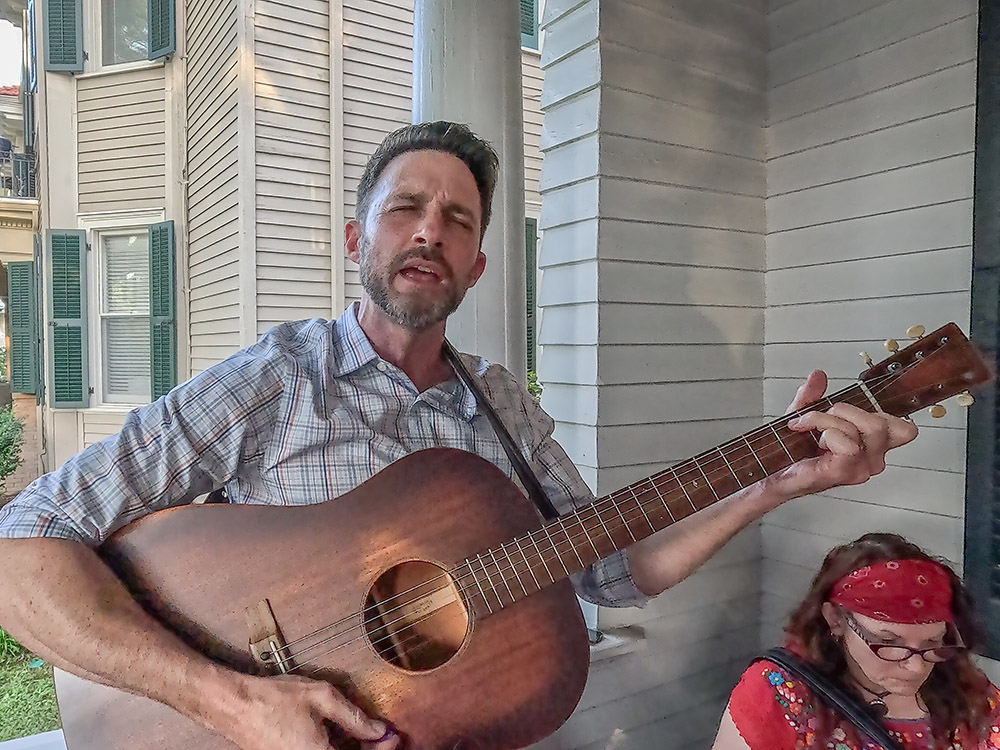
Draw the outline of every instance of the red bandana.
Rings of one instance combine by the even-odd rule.
[[[843,577],[834,584],[829,601],[852,612],[870,617],[880,621],[906,624],[950,622],[954,619],[951,607],[952,593],[950,578],[941,565],[932,561],[903,559],[886,561],[863,567]]]

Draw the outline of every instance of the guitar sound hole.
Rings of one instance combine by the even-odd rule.
[[[443,665],[460,649],[469,629],[469,617],[460,593],[452,578],[440,566],[420,561],[412,561],[391,568],[379,577],[370,590],[365,606],[364,626],[370,645],[386,661],[408,671],[426,671]]]

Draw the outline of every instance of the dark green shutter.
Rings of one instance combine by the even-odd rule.
[[[148,16],[148,32],[149,36],[148,49],[148,59],[153,60],[172,54],[176,50],[175,0],[147,0]]]
[[[520,18],[521,46],[533,49],[538,49],[538,20],[537,16],[538,0],[520,0]]]
[[[150,266],[149,283],[150,305],[150,351],[151,395],[154,400],[168,392],[177,383],[177,347],[175,297],[175,245],[173,220],[149,226],[149,258]]]
[[[59,71],[82,72],[84,59],[83,42],[82,0],[44,0],[44,11],[45,69],[51,71]]]
[[[10,361],[11,387],[14,393],[35,394],[39,378],[38,374],[39,364],[37,355],[38,315],[35,274],[35,263],[31,261],[21,261],[8,263],[8,278],[10,337],[11,342]]]
[[[52,408],[84,408],[90,405],[88,362],[88,345],[86,279],[86,245],[85,232],[77,230],[49,230],[47,234],[47,246],[49,258],[50,326],[51,334]]]
[[[527,370],[532,371],[536,370],[536,304],[537,248],[537,220],[533,218],[526,218],[525,222],[526,292],[526,340],[527,348],[526,352]]]

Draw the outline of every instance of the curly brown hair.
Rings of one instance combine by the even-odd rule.
[[[833,636],[821,610],[834,585],[840,578],[864,566],[896,559],[928,560],[942,564],[952,582],[954,623],[962,640],[970,649],[947,661],[936,664],[920,691],[931,718],[931,728],[937,741],[954,742],[959,732],[966,743],[984,738],[988,730],[990,681],[973,663],[969,653],[981,644],[981,632],[975,617],[972,601],[961,580],[944,560],[932,556],[899,535],[887,533],[869,533],[853,542],[835,548],[828,554],[814,580],[806,597],[792,615],[785,629],[791,648],[809,661],[827,677],[846,689],[847,664],[842,645]],[[833,728],[836,718],[828,713],[822,716],[824,726]]]

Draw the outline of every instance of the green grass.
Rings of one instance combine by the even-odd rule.
[[[0,629],[0,742],[56,729],[60,726],[55,697],[51,666],[47,664],[38,665],[40,660],[24,649],[4,631]]]

